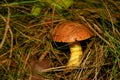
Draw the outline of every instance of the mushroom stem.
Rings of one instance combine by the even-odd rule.
[[[70,44],[70,49],[71,53],[70,58],[67,65],[68,67],[75,66],[76,66],[76,67],[80,65],[80,60],[82,56],[83,52],[82,53],[82,48],[79,42],[75,41],[77,42],[72,42],[74,43]]]

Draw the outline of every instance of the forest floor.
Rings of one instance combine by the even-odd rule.
[[[54,4],[53,6],[51,0],[46,0],[46,2],[41,2],[38,0],[31,0],[27,1],[23,0],[4,0],[0,2],[0,80],[120,80],[120,26],[120,0],[74,0],[71,5],[65,8],[63,7],[58,9]],[[67,68],[66,65],[70,57],[70,52],[69,47],[67,43],[59,43],[54,41],[51,34],[55,26],[59,23],[65,21],[70,21],[82,23],[88,25],[93,32],[94,36],[87,40],[81,41],[81,43],[83,50],[83,54],[80,66],[76,67]],[[37,4],[38,8],[36,12],[32,11]]]

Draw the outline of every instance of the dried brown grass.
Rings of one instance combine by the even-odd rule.
[[[120,22],[119,18],[120,16],[119,11],[120,13],[120,1],[109,0],[107,1],[98,1],[94,0],[90,1],[89,2],[85,0],[79,1],[80,0],[75,0],[73,5],[69,10],[65,11],[71,15],[65,15],[67,14],[63,13],[64,17],[63,16],[61,17],[62,14],[58,13],[54,16],[53,14],[55,10],[51,11],[50,8],[45,8],[44,12],[41,13],[41,16],[35,17],[30,16],[28,15],[31,9],[32,4],[15,5],[9,6],[4,6],[0,5],[1,6],[0,11],[0,66],[1,75],[0,73],[0,79],[8,79],[12,80],[19,79],[21,80],[26,79],[31,79],[32,71],[29,64],[33,61],[41,61],[45,59],[49,59],[51,62],[51,68],[44,70],[45,74],[41,74],[45,77],[49,79],[47,80],[110,80],[114,79],[115,80],[119,80],[120,78],[120,71],[119,73],[120,67],[120,27],[119,29]],[[78,21],[82,23],[86,23],[91,29],[94,33],[96,35],[90,39],[82,42],[84,54],[82,59],[82,63],[80,67],[67,69],[65,67],[66,64],[69,59],[69,50],[67,45],[65,44],[56,43],[52,40],[51,35],[52,30],[55,26],[58,23],[65,20],[65,19],[70,20]],[[52,21],[51,25],[47,24],[46,19],[51,20],[53,20]]]

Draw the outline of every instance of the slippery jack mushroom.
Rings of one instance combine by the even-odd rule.
[[[54,41],[58,42],[62,42],[69,43],[70,51],[71,53],[70,58],[67,64],[67,67],[72,67],[72,66],[76,67],[80,65],[80,60],[83,54],[81,45],[80,45],[79,41],[85,40],[91,37],[92,37],[93,34],[91,30],[86,25],[75,22],[61,22],[63,23],[59,23],[54,29],[52,33],[52,37]]]

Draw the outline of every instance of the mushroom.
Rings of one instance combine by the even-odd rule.
[[[54,41],[59,42],[69,43],[70,51],[71,53],[70,58],[67,64],[67,67],[71,67],[73,66],[78,67],[80,64],[80,60],[83,54],[81,45],[80,45],[79,41],[85,40],[91,37],[92,37],[93,33],[92,32],[89,28],[89,27],[83,24],[82,24],[75,22],[64,22],[60,23],[57,25],[56,26],[53,30],[52,35],[52,37]]]
[[[46,80],[45,77],[44,77],[41,75],[36,73],[41,73],[46,69],[50,68],[51,64],[51,61],[47,59],[45,59],[41,61],[34,61],[34,60],[30,62],[30,67],[32,71],[32,75],[31,80]]]

